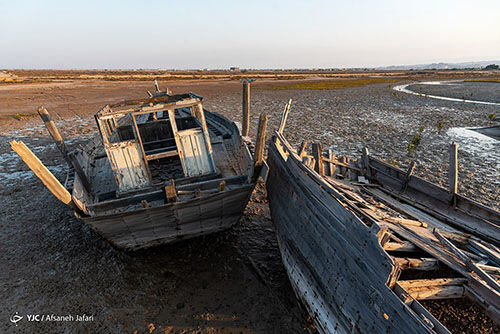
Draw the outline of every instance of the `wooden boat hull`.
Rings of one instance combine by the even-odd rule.
[[[328,186],[315,171],[303,165],[299,158],[285,142],[274,139],[270,145],[268,153],[268,162],[270,170],[267,183],[267,188],[272,218],[275,224],[278,242],[283,261],[291,283],[297,296],[304,304],[313,318],[318,330],[323,333],[426,333],[431,332],[421,319],[405,305],[387,285],[395,265],[380,245],[377,236],[379,226],[368,227],[353,214],[338,200],[341,196]]]
[[[82,220],[118,248],[134,250],[187,239],[227,229],[239,221],[254,188],[253,183],[237,189],[219,193],[209,196],[178,203],[172,203],[157,207],[140,209],[132,212],[81,218]]]
[[[147,191],[93,203],[85,206],[86,194],[82,191],[81,181],[76,174],[73,200],[79,200],[85,214],[77,214],[79,218],[115,246],[122,249],[135,250],[174,242],[212,233],[226,229],[238,222],[250,198],[258,178],[254,173],[253,158],[249,148],[250,143],[243,140],[239,129],[235,123],[216,113],[206,111],[207,122],[208,126],[218,126],[221,130],[219,142],[224,141],[227,145],[225,151],[230,151],[231,155],[222,156],[216,149],[214,155],[220,161],[233,161],[220,173],[203,176],[197,181],[187,181],[177,180],[175,184],[176,192],[190,193],[192,195],[181,195],[172,202],[167,204],[165,191],[161,188],[153,188]],[[263,173],[259,173],[265,180],[268,165],[264,162]],[[234,167],[241,172],[234,175]],[[222,181],[225,189],[220,189]]]
[[[489,127],[478,128],[472,129],[475,131],[488,136],[497,140],[500,140],[500,126],[493,126]]]

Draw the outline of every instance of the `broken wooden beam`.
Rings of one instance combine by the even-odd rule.
[[[441,286],[424,286],[413,288],[404,289],[415,299],[418,300],[432,300],[447,299],[460,298],[464,297],[465,289],[463,285],[445,285]]]
[[[426,271],[435,270],[439,268],[439,264],[436,258],[409,258],[393,257],[394,262],[403,270],[409,269]]]
[[[432,300],[443,299],[460,298],[464,296],[465,293],[465,289],[464,285],[469,281],[465,278],[438,278],[436,279],[426,279],[406,280],[398,281],[397,284],[411,295],[414,299],[421,300]]]
[[[287,120],[289,112],[291,107],[292,101],[292,99],[289,99],[288,103],[285,106],[284,110],[283,110],[279,126],[278,131],[278,133],[282,134],[286,125]]]
[[[416,167],[416,162],[414,159],[410,164],[406,173],[404,183],[402,188],[404,189],[402,190],[406,190],[408,184],[413,174]]]
[[[445,286],[458,285],[462,285],[467,283],[467,278],[438,278],[434,279],[427,279],[405,280],[401,280],[397,283],[406,290],[413,288],[425,287],[432,286]]]
[[[417,252],[419,249],[415,245],[408,241],[398,242],[392,242],[390,241],[385,244],[383,248],[387,251],[411,252]]]
[[[500,266],[500,253],[495,250],[496,249],[490,248],[475,240],[471,239],[469,241],[469,247],[487,256],[489,260],[496,264],[498,266]]]
[[[435,229],[434,234],[443,245],[445,246],[453,253],[462,261],[464,262],[467,269],[473,272],[483,280],[485,281],[488,286],[498,292],[500,292],[500,286],[496,280],[491,276],[484,271],[475,264],[474,264],[470,258],[454,245]]]
[[[424,227],[424,228],[428,226],[427,223],[416,220],[408,219],[393,217],[386,217],[388,218],[384,218],[384,220],[394,223],[398,223],[406,225],[414,226],[419,227]]]
[[[242,92],[242,107],[243,111],[242,120],[242,136],[248,136],[249,132],[250,114],[250,83],[247,79],[243,79]]]
[[[265,144],[266,131],[267,127],[267,114],[263,113],[260,116],[258,126],[257,136],[256,140],[255,155],[254,157],[255,165],[258,166],[262,164],[263,160]]]
[[[58,180],[43,164],[33,153],[22,141],[16,141],[14,140],[10,142],[11,147],[43,183],[55,197],[65,204],[70,206],[74,208],[77,208],[75,204],[73,203],[71,195],[68,191]]]

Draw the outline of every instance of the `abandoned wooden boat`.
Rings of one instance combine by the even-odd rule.
[[[495,139],[498,140],[500,140],[500,126],[489,126],[491,127],[474,128],[473,130],[480,133]]]
[[[312,154],[307,153],[307,143],[303,143],[298,150],[294,149],[282,134],[287,115],[286,108],[282,123],[270,142],[267,160],[270,169],[267,184],[268,198],[283,262],[296,295],[304,304],[320,333],[450,333],[445,325],[457,320],[444,306],[437,315],[428,310],[427,304],[459,298],[465,303],[472,303],[483,308],[482,314],[493,327],[500,323],[500,248],[500,213],[459,195],[456,190],[456,173],[451,172],[451,190],[446,190],[413,175],[414,163],[406,172],[372,156],[365,150],[362,158],[355,161],[334,156],[331,150],[324,154],[319,143],[312,144]],[[456,146],[452,144],[452,163],[452,167],[456,162]],[[438,320],[440,316],[449,323],[442,323]]]
[[[100,135],[83,149],[68,153],[63,141],[47,111],[43,108],[39,111],[47,127],[75,173],[72,185],[65,185],[73,190],[71,196],[48,170],[36,163],[36,159],[21,142],[11,142],[12,147],[57,197],[74,208],[77,216],[117,247],[128,249],[137,249],[176,241],[227,229],[239,220],[250,197],[259,175],[265,176],[267,168],[262,158],[263,144],[256,148],[256,160],[252,155],[253,145],[248,137],[242,136],[237,125],[222,115],[203,109],[201,97],[192,93],[173,95],[158,90],[148,98],[105,105],[95,116]]]

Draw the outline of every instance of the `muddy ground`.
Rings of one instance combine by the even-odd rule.
[[[313,332],[306,315],[296,301],[281,262],[263,186],[257,189],[240,223],[228,231],[180,243],[132,253],[115,250],[98,235],[73,217],[68,209],[50,194],[11,150],[8,143],[11,139],[22,139],[61,180],[64,176],[66,168],[38,117],[22,116],[34,112],[40,104],[48,108],[64,136],[72,147],[97,134],[92,115],[103,105],[127,98],[143,97],[152,84],[148,82],[72,82],[0,86],[0,281],[0,332],[118,332],[289,333]],[[394,92],[390,83],[336,90],[272,90],[273,83],[258,81],[253,83],[251,133],[254,137],[259,113],[267,111],[271,130],[277,127],[281,111],[289,97],[294,99],[285,134],[296,145],[303,139],[320,141],[336,153],[356,156],[365,144],[374,155],[405,168],[413,158],[419,161],[416,173],[440,185],[447,185],[448,144],[452,141],[459,143],[460,191],[480,202],[500,209],[500,142],[463,128],[494,125],[487,116],[499,112],[499,107],[438,100]],[[239,82],[220,81],[216,82],[181,82],[168,84],[174,93],[192,91],[204,96],[205,107],[239,121],[241,112],[241,88]],[[24,318],[15,327],[8,319],[15,314],[93,315],[93,322],[28,322]],[[408,142],[424,126],[421,143],[414,152],[408,153]],[[443,121],[443,130],[437,125]]]

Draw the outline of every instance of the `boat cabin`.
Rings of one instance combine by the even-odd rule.
[[[104,106],[95,116],[106,154],[109,159],[116,183],[118,195],[151,187],[158,184],[163,184],[173,179],[201,176],[216,172],[209,133],[202,104],[202,98],[192,93],[173,95],[164,94],[141,100],[126,101],[111,105]]]

